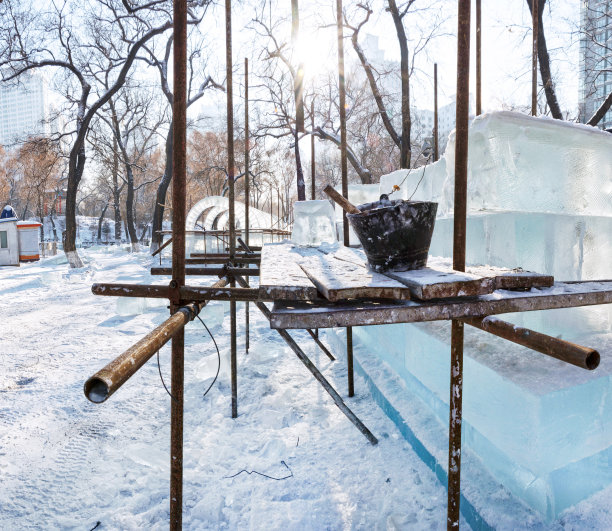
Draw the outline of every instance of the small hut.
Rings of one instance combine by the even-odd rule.
[[[14,210],[11,206],[6,205],[0,214],[0,266],[11,265],[18,265],[22,261],[32,261],[39,260],[39,233],[41,224],[37,222],[23,221],[19,221]]]
[[[7,265],[19,265],[19,244],[17,228],[18,219],[13,208],[7,204],[0,214],[0,266]]]

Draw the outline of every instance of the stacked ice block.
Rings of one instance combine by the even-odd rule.
[[[501,317],[520,325],[598,349],[603,360],[595,372],[588,372],[466,326],[464,389],[464,445],[476,454],[493,477],[548,520],[612,482],[612,307],[606,306],[506,315]],[[557,280],[612,279],[612,136],[593,127],[503,112],[479,117],[470,125],[469,150],[467,251],[467,263],[519,268],[553,274]],[[444,427],[448,421],[450,330],[448,322],[355,328],[355,339],[363,348],[385,360],[432,411]],[[452,256],[454,139],[452,134],[447,151],[441,161],[419,170],[397,172],[381,178],[380,191],[388,191],[396,183],[400,188],[396,195],[406,199],[412,195],[420,178],[424,177],[413,198],[440,202],[430,255]]]

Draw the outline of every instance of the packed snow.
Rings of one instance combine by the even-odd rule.
[[[149,276],[149,256],[115,248],[81,251],[87,267],[70,271],[61,255],[17,268],[0,268],[0,297],[4,303],[0,335],[2,371],[0,381],[0,529],[91,529],[100,521],[99,529],[167,529],[169,514],[169,438],[170,398],[161,384],[155,357],[104,404],[88,403],[82,391],[86,379],[164,320],[168,315],[165,301],[148,299],[129,308],[114,297],[95,297],[90,290],[92,282],[162,283],[168,279]],[[184,529],[444,529],[446,520],[446,491],[372,399],[360,377],[356,379],[356,398],[346,399],[346,364],[342,361],[331,362],[304,333],[291,333],[380,441],[372,447],[343,414],[257,310],[251,306],[251,346],[248,355],[244,353],[244,333],[239,333],[239,418],[230,418],[229,353],[229,318],[220,320],[221,303],[213,303],[205,316],[222,354],[221,375],[207,396],[202,396],[217,370],[217,354],[202,325],[196,321],[187,326],[184,459]],[[170,379],[169,345],[160,351],[161,370],[167,385]],[[240,331],[244,324],[242,308],[239,314]]]
[[[162,386],[155,357],[104,404],[92,404],[83,397],[83,381],[167,318],[166,301],[92,296],[90,289],[92,282],[162,283],[168,279],[149,276],[150,258],[144,253],[129,253],[120,247],[92,248],[81,252],[87,266],[71,271],[62,255],[16,268],[0,268],[0,296],[5,302],[0,336],[2,371],[0,378],[0,529],[92,528],[100,521],[99,529],[166,529],[169,516],[169,397]],[[356,376],[356,398],[347,399],[346,365],[338,348],[339,361],[331,362],[303,332],[291,331],[301,346],[380,441],[372,447],[342,413],[255,307],[251,306],[251,347],[246,355],[243,331],[239,335],[239,418],[230,418],[229,351],[229,321],[223,303],[211,303],[203,315],[219,346],[222,360],[219,381],[203,396],[217,370],[217,352],[201,324],[196,321],[187,326],[184,458],[184,529],[444,529],[446,525],[446,491],[435,475],[418,457],[390,419],[378,408],[363,378]],[[517,505],[516,520],[506,514],[498,529],[609,529],[612,525],[609,488],[565,512],[553,524],[546,523],[497,485],[490,498],[477,499],[478,507],[503,504]],[[406,387],[395,377],[387,377],[384,393],[400,403]],[[390,373],[389,365],[357,351],[371,372]],[[170,379],[169,345],[160,351],[161,370],[167,385]],[[444,429],[428,427],[440,450],[439,461],[444,462]],[[467,470],[463,491],[476,495]],[[244,326],[243,305],[239,305],[239,330]],[[462,528],[470,527],[462,517]]]

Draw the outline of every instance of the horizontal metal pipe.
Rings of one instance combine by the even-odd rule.
[[[151,332],[87,380],[84,385],[85,396],[94,403],[101,403],[106,400],[115,392],[134,374],[165,344],[190,321],[194,319],[205,305],[207,301],[190,304],[180,308],[170,317]],[[229,281],[224,278],[215,283],[211,288],[223,288]]]
[[[185,260],[186,265],[214,264],[223,264],[229,261],[229,256],[227,257],[212,257],[190,258]],[[261,256],[259,255],[255,257],[250,257],[238,256],[233,259],[233,264],[246,264],[259,263],[261,260]]]
[[[206,267],[202,268],[194,267],[185,267],[185,275],[214,276],[218,276],[228,274],[237,274],[245,276],[260,276],[260,268],[230,267],[223,268],[221,267]],[[152,267],[150,273],[154,276],[172,275],[172,271],[170,267]]]
[[[600,360],[600,354],[592,348],[585,347],[512,324],[496,318],[490,317],[475,317],[462,319],[465,323],[510,341],[584,369],[593,370],[598,367]]]
[[[225,287],[227,283],[220,286],[218,282],[211,286],[204,287],[196,286],[184,286],[179,289],[180,297],[182,301],[197,302],[212,300],[217,300],[226,301],[230,300],[237,301],[268,301],[272,302],[274,299],[267,295],[265,291],[257,288],[237,288]],[[126,284],[99,284],[92,285],[92,292],[97,295],[108,296],[142,297],[147,298],[169,298],[170,290],[169,286]]]
[[[191,253],[191,259],[195,259],[200,258],[222,258],[229,259],[230,256],[229,253]],[[252,259],[261,259],[261,252],[256,253],[236,253],[236,257]],[[190,259],[186,259],[189,261]]]
[[[157,298],[170,298],[170,289],[168,285],[147,285],[135,284],[113,283],[94,283],[91,288],[92,294],[100,296],[113,296],[134,297]]]

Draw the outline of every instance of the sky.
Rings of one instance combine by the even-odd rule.
[[[483,110],[498,110],[504,107],[529,105],[531,100],[531,16],[525,1],[520,0],[482,2]],[[545,31],[552,62],[552,68],[561,105],[572,117],[576,114],[578,95],[578,28],[580,4],[577,0],[549,0],[544,17]],[[441,105],[449,101],[456,92],[456,0],[440,0],[446,20],[439,30],[443,35],[432,41],[426,50],[418,55],[415,62],[416,71],[411,88],[412,104],[420,108],[433,108],[433,63],[438,62],[439,96]],[[313,0],[309,2],[300,1],[301,30],[307,37],[306,54],[311,53],[305,63],[332,70],[336,69],[335,2],[328,0]],[[373,0],[374,15],[362,31],[379,37],[379,44],[387,60],[399,60],[399,48],[390,16],[384,9],[383,0]],[[235,57],[253,54],[253,33],[242,29],[248,25],[253,15],[247,9],[234,14]],[[431,21],[431,14],[418,11],[416,15],[407,15],[405,23],[409,40],[413,39],[419,27]],[[471,87],[475,93],[474,52],[475,2],[472,1],[472,30]],[[279,16],[289,5],[289,0],[280,0],[273,6],[272,17]],[[354,57],[349,39],[345,39],[345,52],[348,64]],[[420,1],[414,7],[436,3]],[[344,5],[347,10],[352,4],[345,0]]]

